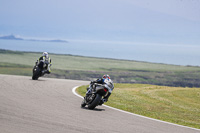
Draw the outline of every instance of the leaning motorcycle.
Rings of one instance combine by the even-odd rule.
[[[87,88],[88,92],[87,92],[85,97],[84,98],[84,99],[81,104],[81,107],[85,107],[87,104],[88,108],[89,109],[93,109],[97,106],[98,106],[100,102],[102,99],[102,97],[104,97],[109,94],[107,93],[114,88],[114,86],[112,82],[106,82],[105,84],[101,84],[93,83],[90,84],[89,88]]]
[[[49,64],[49,62],[47,61],[42,61],[38,62],[38,60],[35,64],[35,66],[33,68],[33,72],[32,79],[35,80],[39,80],[37,79],[45,74],[42,72],[45,67],[46,69]]]

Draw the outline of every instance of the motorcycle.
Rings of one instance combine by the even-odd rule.
[[[32,71],[33,71],[32,79],[34,80],[38,80],[39,77],[44,76],[45,72],[44,74],[44,68],[46,68],[50,65],[48,61],[47,60],[38,62],[38,59],[36,63],[35,62],[35,66],[34,66]]]
[[[84,98],[84,99],[81,104],[81,107],[85,107],[87,104],[88,108],[89,109],[93,109],[100,104],[100,103],[102,99],[102,97],[104,97],[108,95],[108,92],[114,88],[114,86],[112,82],[105,82],[105,84],[101,84],[93,83],[90,84],[89,88],[86,89],[88,90],[85,97]]]

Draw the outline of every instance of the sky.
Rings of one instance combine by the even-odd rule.
[[[186,45],[200,45],[200,0],[126,0],[0,0],[0,35],[8,35],[12,34],[28,38],[51,38],[71,40],[80,40],[103,41],[126,42],[147,43],[151,44],[153,43],[167,45],[171,44]]]

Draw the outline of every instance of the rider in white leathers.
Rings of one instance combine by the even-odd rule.
[[[108,82],[113,85],[111,86],[113,87],[107,87],[109,88],[108,92],[108,96],[107,94],[100,102],[99,105],[101,105],[105,102],[107,102],[109,97],[110,97],[111,94],[113,89],[114,89],[114,86],[112,80],[111,80],[109,75],[102,75],[104,76],[100,79],[94,80],[96,81],[91,81],[90,85],[91,84],[95,83],[102,84],[107,84]],[[90,87],[89,89],[86,94],[90,92]]]

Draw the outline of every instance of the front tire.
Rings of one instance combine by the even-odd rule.
[[[81,104],[81,106],[82,108],[86,106],[85,99],[84,99]]]
[[[96,96],[92,103],[90,104],[88,104],[88,108],[90,109],[94,109],[99,103],[101,99],[101,96],[98,94],[96,94]]]
[[[38,80],[40,72],[40,70],[38,67],[33,69],[36,69],[35,71],[33,70],[33,74],[32,79],[34,80]]]

